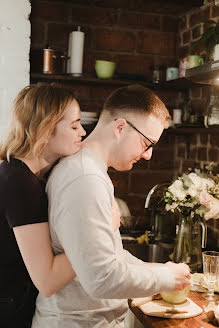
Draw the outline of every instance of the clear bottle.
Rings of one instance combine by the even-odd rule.
[[[206,127],[215,126],[219,126],[219,94],[214,93],[213,92],[210,96],[207,108],[207,115],[205,121],[205,125]]]

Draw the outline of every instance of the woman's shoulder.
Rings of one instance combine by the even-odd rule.
[[[4,190],[12,190],[12,189],[17,191],[28,190],[35,190],[37,191],[42,190],[46,187],[41,184],[39,180],[36,176],[28,167],[25,163],[20,160],[15,158],[11,158],[10,161],[3,161],[0,165],[0,184]]]

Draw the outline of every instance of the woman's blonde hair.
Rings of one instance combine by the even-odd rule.
[[[58,121],[63,117],[66,108],[69,103],[75,99],[73,90],[68,87],[54,83],[50,84],[46,83],[39,83],[30,85],[21,90],[15,99],[13,104],[11,116],[11,123],[7,134],[0,145],[0,159],[9,161],[11,157],[27,157],[31,156],[38,157],[42,151],[46,143],[52,134]]]

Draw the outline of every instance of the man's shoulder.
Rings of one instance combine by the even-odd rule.
[[[108,180],[109,179],[106,168],[104,166],[105,164],[99,159],[95,155],[95,154],[87,149],[82,148],[80,151],[75,154],[66,157],[60,160],[60,162],[55,166],[50,175],[49,180],[58,180],[62,181],[71,179],[71,181],[79,177],[91,175],[101,176],[103,178]]]

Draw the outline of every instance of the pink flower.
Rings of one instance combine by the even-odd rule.
[[[200,193],[199,200],[199,204],[203,205],[208,208],[209,208],[213,197],[210,195],[209,194],[207,191],[203,191]]]
[[[212,199],[209,207],[210,210],[205,214],[205,219],[207,220],[212,218],[213,219],[219,219],[219,200],[215,198],[212,196],[211,195]]]

